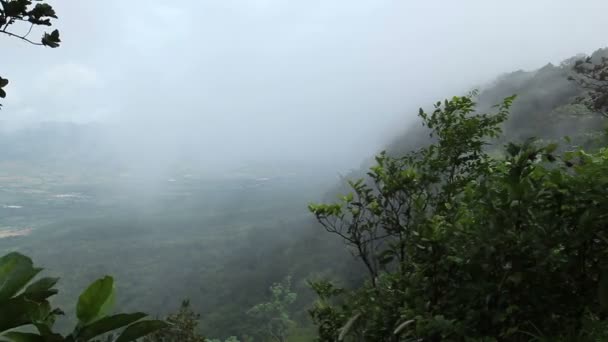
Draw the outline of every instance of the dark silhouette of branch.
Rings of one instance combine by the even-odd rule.
[[[5,30],[0,30],[0,33],[3,33],[9,36],[17,38],[27,42],[33,45],[41,46],[44,44],[32,41],[27,38],[27,36],[31,30],[31,27],[30,30],[26,35],[22,36],[21,36]]]
[[[23,37],[24,38],[26,38],[31,32],[34,26],[33,22],[30,26],[29,30],[28,31]]]

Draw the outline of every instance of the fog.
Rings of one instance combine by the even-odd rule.
[[[344,180],[364,177],[375,153],[386,147],[391,156],[405,153],[430,142],[416,115],[419,107],[428,108],[438,100],[480,88],[478,109],[485,110],[515,92],[519,94],[502,129],[504,135],[487,148],[499,171],[503,169],[497,145],[538,136],[544,143],[570,135],[573,143],[596,141],[606,119],[576,100],[585,90],[567,78],[573,64],[558,64],[564,60],[608,46],[607,0],[240,0],[48,0],[60,17],[52,23],[61,33],[61,47],[54,49],[33,46],[0,33],[1,76],[10,80],[0,112],[0,256],[15,251],[29,256],[44,270],[43,277],[60,277],[59,293],[51,303],[67,312],[56,324],[65,333],[76,324],[79,293],[102,275],[112,275],[118,285],[116,312],[145,312],[159,318],[177,310],[182,300],[189,299],[203,335],[213,337],[239,336],[240,341],[269,341],[260,327],[289,326],[295,341],[312,341],[317,324],[340,327],[340,335],[366,330],[369,322],[385,322],[391,339],[421,337],[419,332],[460,333],[462,324],[447,316],[440,322],[433,311],[443,307],[443,296],[427,301],[436,304],[419,316],[407,293],[451,293],[418,262],[431,250],[433,261],[437,244],[455,260],[439,264],[441,270],[460,265],[454,277],[462,289],[489,288],[485,277],[480,288],[469,286],[467,272],[479,273],[475,258],[489,248],[459,254],[473,245],[454,234],[437,234],[444,226],[438,216],[475,239],[488,236],[487,224],[477,230],[476,221],[493,225],[505,221],[505,238],[513,227],[540,227],[548,234],[529,234],[515,243],[490,241],[488,248],[514,245],[513,253],[493,253],[498,257],[524,255],[529,246],[547,246],[540,251],[555,254],[551,246],[567,246],[550,266],[556,276],[539,278],[524,267],[508,277],[510,292],[529,274],[536,279],[566,279],[572,263],[562,258],[580,256],[580,249],[556,238],[572,238],[573,243],[588,241],[573,233],[594,221],[576,218],[602,218],[596,185],[589,180],[597,169],[582,166],[581,180],[559,173],[562,168],[530,175],[552,179],[522,192],[513,202],[511,181],[494,172],[480,191],[466,182],[466,196],[458,197],[462,182],[451,183],[444,193],[435,184],[381,181],[389,186],[373,201],[365,197],[361,216],[357,202],[344,205],[338,235],[326,233],[306,204],[336,201],[336,195],[353,192]],[[366,254],[378,265],[378,288],[361,287],[351,294],[378,293],[371,308],[351,317],[351,310],[372,303],[356,295],[318,301],[308,280],[329,279],[338,287],[320,287],[333,294],[337,288],[357,289],[370,275],[353,256]],[[504,219],[504,212],[526,207],[526,198],[541,198],[541,206],[514,220]],[[569,194],[580,185],[583,192],[561,206],[548,199],[553,192]],[[406,276],[397,261],[414,260],[424,272]],[[394,313],[412,311],[415,317],[431,317],[408,327]],[[281,311],[264,321],[250,314],[259,305]],[[569,322],[595,322],[595,310],[585,310],[585,317],[562,315]],[[346,231],[364,242],[353,250],[339,237]],[[568,290],[565,298],[577,292],[595,309],[602,307],[589,294]],[[77,333],[93,331],[101,319],[77,325]],[[478,312],[474,303],[471,317],[490,317],[487,304]],[[553,223],[553,208],[570,207],[558,215],[565,223]],[[459,208],[442,203],[447,195],[464,203]],[[376,214],[377,203],[390,206],[390,215]],[[292,276],[287,290],[269,286]],[[547,147],[542,154],[571,164]],[[586,289],[599,272],[580,279]],[[428,290],[414,283],[423,278],[435,288]],[[523,332],[499,323],[501,332]],[[24,35],[29,26],[9,26]],[[374,314],[381,305],[389,320]],[[313,319],[309,316],[313,307],[323,308]],[[462,172],[465,180],[472,177],[466,164]],[[326,306],[335,300],[347,310]],[[511,307],[542,311],[519,303]],[[43,33],[36,29],[28,38],[36,39]],[[430,169],[444,167],[431,160]],[[479,207],[486,202],[494,206],[489,210]],[[403,198],[414,186],[414,197]],[[461,219],[463,207],[472,213]],[[589,252],[604,248],[590,244]],[[426,210],[416,209],[422,199]],[[534,237],[544,241],[525,242]]]
[[[171,2],[151,0],[52,1],[60,17],[56,24],[62,34],[63,45],[58,49],[40,49],[17,40],[1,39],[4,76],[12,80],[1,115],[4,127],[18,128],[45,121],[67,121],[83,123],[102,123],[111,128],[103,147],[114,150],[117,158],[139,165],[160,167],[187,157],[211,165],[235,164],[239,161],[267,161],[286,160],[326,164],[339,169],[354,167],[385,145],[388,138],[415,118],[415,109],[443,97],[459,94],[490,81],[499,73],[520,69],[532,69],[604,46],[608,23],[605,19],[606,4],[604,0],[582,1],[391,1],[230,0],[212,1],[188,0]]]

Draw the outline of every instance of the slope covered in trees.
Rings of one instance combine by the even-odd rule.
[[[575,68],[577,62],[584,58],[583,54],[565,60],[558,65],[548,64],[536,70],[528,71],[521,70],[501,75],[491,83],[481,88],[479,95],[476,99],[479,111],[486,111],[506,97],[517,93],[518,98],[514,103],[509,116],[502,127],[504,132],[501,141],[515,141],[525,139],[532,136],[545,139],[559,139],[566,135],[574,137],[584,135],[591,130],[595,130],[604,123],[602,115],[587,105],[585,99],[590,98],[587,90],[572,78],[578,74]],[[423,128],[417,123],[411,127],[408,127],[401,136],[387,146],[387,150],[396,153],[403,153],[429,142]],[[595,60],[599,60],[603,57],[608,55],[608,49],[599,49],[588,56]]]
[[[423,127],[413,127],[378,156],[366,175],[359,171],[353,172],[347,185],[331,193],[330,198],[340,191],[345,194],[338,203],[309,206],[322,225],[346,244],[361,264],[361,274],[368,274],[364,285],[347,284],[350,290],[323,281],[312,284],[320,298],[311,313],[318,327],[321,341],[346,340],[358,341],[461,340],[600,340],[604,338],[604,267],[606,194],[605,118],[594,102],[602,88],[586,89],[576,82],[580,55],[557,66],[548,65],[534,72],[517,72],[503,76],[477,96],[459,97],[437,104],[431,115],[420,111]],[[604,68],[606,50],[598,50],[588,60],[598,61],[594,69]],[[509,97],[495,110],[489,104],[508,94],[521,94],[514,100]]]
[[[473,96],[453,98],[437,105],[432,113],[420,112],[420,117],[434,139],[432,144],[397,157],[380,154],[368,173],[369,180],[349,181],[351,191],[335,203],[310,205],[311,211],[328,232],[339,236],[364,265],[368,278],[363,285],[347,290],[323,281],[311,284],[320,297],[311,314],[318,327],[320,341],[402,341],[419,340],[482,341],[495,340],[518,341],[538,340],[591,341],[605,339],[608,326],[604,319],[608,289],[605,272],[608,196],[607,183],[608,151],[604,146],[592,153],[568,144],[566,152],[556,154],[557,144],[543,144],[531,139],[522,144],[507,144],[501,157],[491,157],[483,148],[499,135],[514,97],[507,98],[490,114],[476,114]]]

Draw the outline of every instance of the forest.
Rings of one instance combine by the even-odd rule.
[[[188,154],[160,172],[150,172],[151,165],[161,160],[162,149],[151,150],[136,164],[125,163],[103,144],[117,136],[117,126],[48,121],[19,130],[0,130],[0,341],[24,342],[135,341],[249,342],[350,341],[394,342],[423,341],[608,341],[608,47],[529,71],[520,70],[498,76],[490,83],[422,106],[376,154],[363,156],[358,165],[336,176],[342,160],[310,162],[291,159],[237,163],[208,170]],[[0,0],[0,36],[34,50],[62,50],[65,39],[55,27],[60,20],[50,1]],[[13,77],[0,78],[0,100],[10,99]],[[11,111],[11,104],[1,103],[0,116]]]

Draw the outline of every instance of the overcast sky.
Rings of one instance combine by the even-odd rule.
[[[194,0],[169,1],[143,0],[52,0],[60,19],[56,23],[62,34],[63,46],[54,50],[31,46],[8,38],[1,39],[2,62],[0,74],[12,80],[0,119],[13,124],[49,121],[106,122],[128,127],[133,150],[143,151],[152,144],[166,147],[166,154],[195,148],[212,158],[272,158],[284,156],[305,160],[310,158],[356,160],[374,153],[385,141],[385,136],[415,117],[415,109],[443,97],[461,94],[503,72],[541,67],[548,62],[556,63],[578,53],[589,53],[608,44],[606,39],[608,3],[604,0],[519,0],[515,1],[381,0]]]

